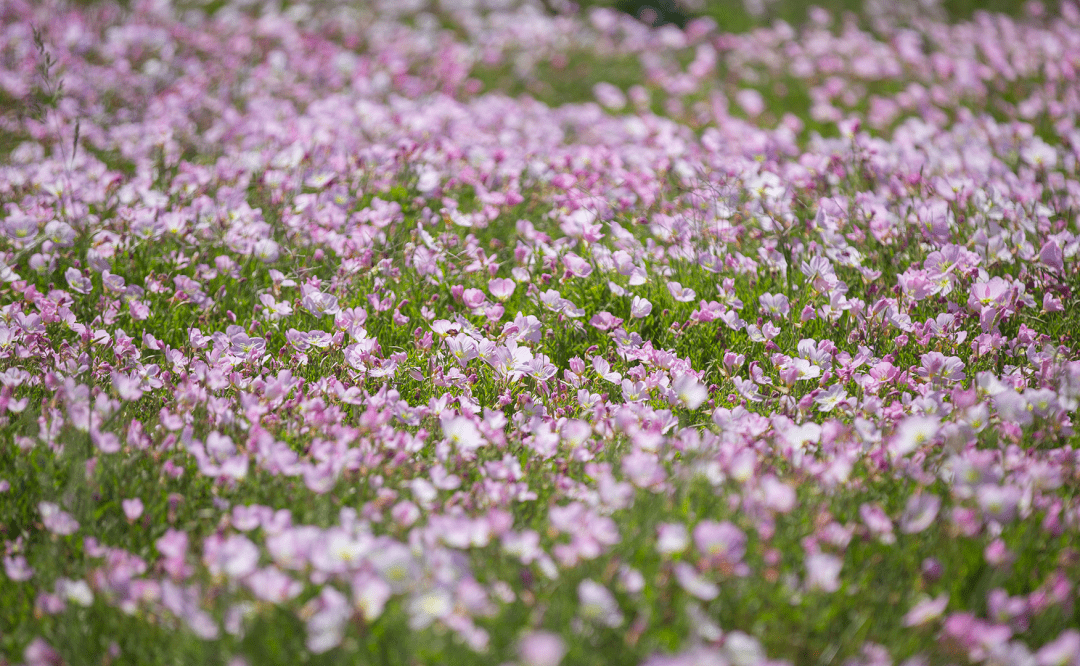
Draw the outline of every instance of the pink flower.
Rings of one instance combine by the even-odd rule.
[[[567,652],[567,648],[564,641],[559,635],[544,631],[535,631],[522,638],[518,646],[518,655],[523,666],[558,666]]]
[[[626,96],[621,89],[610,83],[606,82],[600,82],[594,85],[593,90],[594,95],[600,104],[612,110],[620,110],[625,107],[627,100]]]
[[[575,419],[566,421],[560,432],[561,439],[572,449],[579,447],[587,442],[592,433],[592,426],[586,421]]]
[[[735,94],[736,101],[746,114],[752,118],[761,114],[765,108],[765,103],[762,95],[759,91],[748,88],[742,88]]]
[[[780,318],[784,318],[790,313],[790,306],[788,298],[783,294],[774,295],[770,293],[765,293],[759,296],[759,302],[764,313],[770,316]]]
[[[593,271],[593,267],[588,261],[572,252],[565,254],[562,260],[568,275],[572,277],[580,277],[584,278],[589,276]]]
[[[719,594],[719,587],[714,583],[706,579],[689,563],[681,561],[674,564],[674,571],[676,579],[681,587],[691,595],[705,601],[709,601],[716,598]]]
[[[1075,629],[1066,629],[1054,640],[1046,644],[1036,652],[1035,657],[1037,666],[1080,666],[1080,632]]]
[[[807,573],[806,582],[809,589],[818,589],[828,593],[837,591],[840,586],[839,576],[843,562],[839,557],[826,553],[814,553],[807,557],[805,563]]]
[[[88,294],[93,290],[93,285],[92,281],[84,276],[77,268],[70,267],[65,270],[65,278],[72,291],[81,294]]]
[[[830,412],[838,406],[845,403],[847,396],[847,392],[840,383],[832,385],[814,397],[814,402],[817,406],[817,409],[822,412]]]
[[[113,371],[111,374],[112,383],[118,394],[121,399],[127,401],[135,401],[142,397],[143,393],[141,386],[141,380],[137,377],[133,377],[123,373]]]
[[[770,473],[761,478],[760,487],[765,506],[771,510],[780,513],[788,513],[794,509],[797,499],[796,490],[789,485],[781,481],[775,476]]]
[[[21,555],[14,555],[12,556],[5,556],[3,560],[5,573],[10,580],[18,582],[23,582],[28,580],[34,575],[34,569],[30,567],[25,557]]]
[[[1012,285],[1001,277],[995,276],[984,282],[977,282],[971,286],[968,304],[973,311],[980,312],[989,308],[999,309],[1009,303],[1013,289]]]
[[[689,534],[685,525],[678,523],[663,523],[657,526],[657,537],[656,546],[659,553],[664,556],[683,551],[689,544]]]
[[[435,587],[414,595],[408,606],[410,616],[409,623],[410,628],[415,631],[426,627],[438,620],[447,619],[453,611],[454,607],[453,597],[449,591],[441,587]]]
[[[302,614],[306,618],[307,637],[306,645],[312,653],[321,654],[339,645],[344,635],[344,631],[352,612],[352,607],[345,595],[328,585],[323,587],[319,595],[305,605]]]
[[[330,315],[336,315],[340,310],[337,297],[315,290],[309,292],[302,300],[302,305],[312,314],[319,317]]]
[[[902,290],[906,294],[914,301],[921,301],[941,291],[941,285],[931,280],[926,270],[919,270],[909,269],[898,276],[898,282]]]
[[[633,296],[631,304],[631,317],[637,319],[643,318],[649,315],[652,310],[652,303],[646,299],[637,296]]]
[[[242,578],[254,572],[257,566],[259,558],[259,548],[245,537],[238,534],[234,534],[226,538],[210,537],[204,543],[204,560],[211,575],[224,575],[234,579]]]
[[[352,588],[354,604],[360,611],[366,621],[370,622],[380,617],[393,592],[389,584],[376,575],[362,574],[353,579]]]
[[[675,300],[681,302],[689,302],[696,299],[696,293],[692,288],[684,287],[678,282],[674,281],[668,281],[667,286],[670,293]]]
[[[1005,565],[1013,559],[1013,555],[1008,549],[1005,543],[1000,537],[990,542],[984,550],[984,557],[987,563],[995,567]]]
[[[280,255],[280,249],[278,243],[271,239],[267,238],[263,238],[255,242],[252,252],[254,256],[263,262],[269,264],[277,261]]]
[[[623,320],[606,311],[601,311],[592,317],[588,323],[599,330],[604,331],[616,328],[622,324]]]
[[[912,534],[920,532],[928,528],[936,518],[941,505],[941,500],[937,495],[930,493],[917,493],[908,499],[905,511],[900,520],[900,531],[906,534]]]
[[[606,587],[590,579],[585,579],[578,585],[578,593],[581,616],[586,620],[595,622],[612,628],[616,628],[623,624],[624,617],[614,596]]]
[[[134,521],[142,515],[144,508],[142,501],[136,497],[132,499],[126,499],[121,502],[123,511],[128,520]]]
[[[1064,273],[1064,263],[1062,247],[1056,242],[1051,240],[1043,244],[1039,255],[1040,261],[1055,272],[1059,274]]]
[[[60,654],[45,641],[39,637],[29,643],[25,649],[23,655],[26,662],[26,666],[51,666],[63,664],[64,662]]]
[[[39,502],[38,508],[42,518],[43,525],[48,531],[61,536],[66,536],[72,534],[79,529],[79,523],[68,513],[60,509],[58,505],[50,502]]]
[[[500,301],[504,301],[508,300],[515,290],[516,284],[512,279],[504,278],[494,278],[489,281],[488,288],[493,298]]]
[[[871,534],[876,536],[880,539],[882,543],[889,544],[896,542],[893,533],[893,524],[889,517],[879,505],[875,504],[862,504],[859,510],[860,516],[867,527]]]
[[[303,583],[295,580],[274,566],[268,566],[254,572],[244,579],[244,583],[258,599],[275,604],[279,604],[297,597],[304,589]]]
[[[949,594],[943,594],[935,598],[924,598],[913,607],[903,618],[903,626],[908,627],[921,626],[941,616],[946,609],[949,599]]]
[[[958,357],[944,355],[939,352],[930,352],[920,357],[921,365],[915,372],[918,376],[935,387],[942,387],[963,380],[965,363]]]
[[[995,483],[986,483],[979,486],[976,492],[976,498],[981,509],[987,516],[999,522],[1009,522],[1015,517],[1018,506],[1024,493],[1019,487],[1008,485],[999,485]]]
[[[747,539],[746,535],[735,525],[727,521],[718,523],[710,520],[706,520],[697,524],[693,531],[693,539],[698,550],[706,557],[714,561],[734,565],[740,562],[745,554]]]
[[[464,289],[462,296],[463,304],[470,309],[474,309],[483,305],[486,300],[486,296],[481,290],[473,288]]]

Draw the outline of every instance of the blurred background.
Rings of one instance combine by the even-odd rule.
[[[935,14],[935,18],[951,22],[969,19],[975,12],[980,10],[1020,17],[1027,15],[1040,16],[1050,9],[1041,3],[1024,0],[820,0],[813,3],[800,0],[580,0],[576,3],[580,8],[599,7],[611,7],[632,15],[646,23],[655,26],[674,24],[682,27],[692,18],[709,17],[715,20],[722,31],[739,32],[779,20],[798,26],[806,21],[810,10],[815,6],[826,10],[835,17],[849,13],[861,18],[877,9],[876,5],[888,5],[911,12]]]

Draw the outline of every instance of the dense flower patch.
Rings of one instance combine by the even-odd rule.
[[[79,7],[13,0],[0,4],[0,175],[0,663],[49,663],[712,664],[1080,664],[1080,470],[1074,421],[1080,399],[1078,272],[1080,10],[1070,3],[1017,20],[987,13],[951,26],[926,14],[871,12],[865,24],[813,10],[810,22],[723,35],[707,18],[655,30],[611,10],[556,14],[559,2],[312,4],[273,9],[237,1],[210,10],[159,2]]]

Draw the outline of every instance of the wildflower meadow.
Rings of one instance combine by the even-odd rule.
[[[672,17],[562,0],[129,0],[0,0],[0,664],[261,664],[767,666],[1080,666],[1080,440],[1075,425],[1080,397],[1080,5],[1028,2],[1001,14],[937,0],[837,2],[823,9],[785,0],[659,2]]]

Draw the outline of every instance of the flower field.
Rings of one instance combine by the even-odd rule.
[[[854,14],[811,7],[801,22],[767,21],[770,1],[746,2],[751,27],[732,33],[708,14],[709,3],[687,3],[687,22],[653,27],[615,9],[536,0],[292,2],[141,0],[128,4],[0,1],[0,664],[489,664],[493,666],[1017,665],[1080,666],[1080,440],[1074,423],[1080,403],[1080,7],[1029,3],[1015,14],[951,15],[936,3],[867,3]]]

